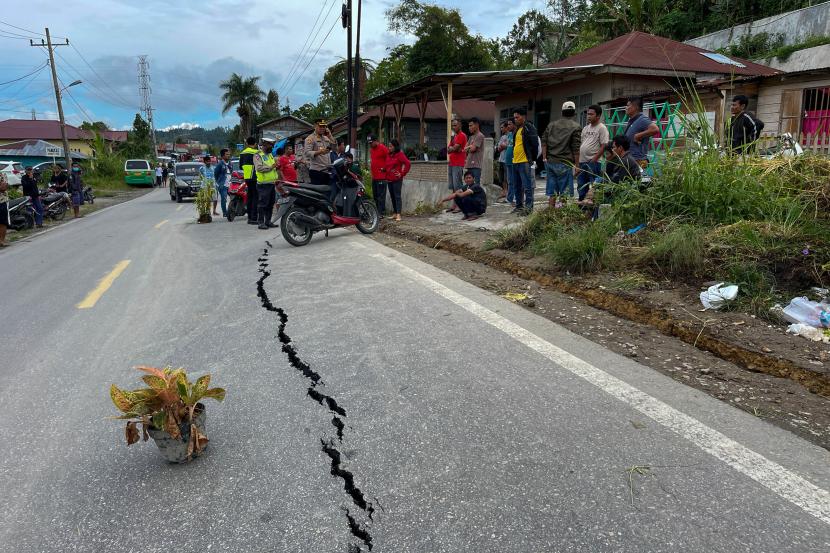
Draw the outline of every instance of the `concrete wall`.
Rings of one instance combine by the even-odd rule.
[[[450,193],[448,182],[448,170],[446,161],[413,161],[410,172],[404,180],[402,194],[403,212],[414,212],[420,204],[432,205]],[[493,140],[488,138],[485,141],[485,152],[481,182],[484,186],[488,197],[488,203],[492,203],[497,198],[501,191],[500,187],[493,185]],[[391,203],[387,198],[387,208],[391,208]]]
[[[784,37],[785,44],[796,44],[802,42],[810,36],[823,36],[830,35],[830,2],[826,2],[814,6],[772,16],[691,39],[685,43],[709,50],[717,50],[737,41],[743,35],[752,35],[764,32],[773,35],[781,33]]]
[[[830,44],[827,44],[794,52],[787,60],[781,60],[774,58],[763,60],[757,60],[758,62],[773,68],[786,72],[794,72],[819,69],[830,67]]]

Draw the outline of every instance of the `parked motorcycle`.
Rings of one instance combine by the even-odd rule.
[[[330,187],[325,185],[298,184],[285,181],[278,182],[277,189],[283,200],[288,200],[281,203],[275,219],[279,218],[281,232],[287,243],[298,247],[308,244],[315,232],[324,231],[328,235],[328,230],[336,227],[355,226],[361,233],[370,234],[379,228],[379,215],[375,205],[365,197],[363,184],[357,175],[348,170],[347,161],[341,158],[335,161],[333,165],[336,177],[338,192],[334,205],[329,201]]]
[[[228,193],[231,199],[227,208],[227,218],[229,222],[233,222],[234,218],[238,216],[244,216],[247,212],[246,208],[247,202],[247,186],[244,180],[240,180],[232,179],[231,183],[228,189]]]
[[[9,201],[8,206],[10,223],[9,228],[18,231],[25,229],[30,229],[34,227],[35,221],[31,200],[28,196],[23,196]]]
[[[83,192],[84,202],[89,204],[93,204],[94,202],[94,193],[92,187],[88,185],[89,186],[86,186]]]
[[[758,152],[761,157],[767,159],[774,159],[780,157],[797,157],[803,155],[804,151],[801,145],[794,138],[791,133],[787,132],[776,137],[776,144],[768,148],[761,150]]]
[[[40,199],[43,206],[44,217],[48,217],[54,220],[62,220],[71,204],[71,200],[69,194],[65,192],[56,192],[51,189],[45,191],[41,191]]]

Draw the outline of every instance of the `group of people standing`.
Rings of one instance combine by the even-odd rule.
[[[167,186],[168,182],[170,166],[166,163],[157,163],[155,170],[155,186],[160,187]]]
[[[84,202],[84,183],[82,177],[82,171],[79,163],[73,162],[69,174],[60,166],[56,164],[52,166],[49,187],[56,192],[67,192],[70,196],[75,218],[84,217],[80,212],[80,207]],[[21,191],[23,196],[29,197],[34,215],[36,227],[42,229],[44,220],[44,208],[39,187],[39,180],[34,174],[33,167],[27,166],[21,180]],[[11,223],[9,209],[9,186],[8,181],[4,173],[0,172],[0,248],[7,247],[6,236],[8,227]]]

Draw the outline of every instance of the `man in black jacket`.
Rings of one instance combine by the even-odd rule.
[[[730,110],[732,115],[729,130],[731,142],[731,149],[734,154],[743,154],[751,151],[755,141],[760,137],[760,133],[764,126],[762,122],[753,118],[746,110],[748,103],[748,98],[744,95],[738,95],[733,98]]]
[[[247,223],[253,225],[258,225],[258,205],[257,180],[253,158],[259,151],[256,138],[252,136],[246,139],[246,147],[240,154],[239,159],[239,163],[242,170],[247,192]]]
[[[526,120],[527,111],[523,108],[517,108],[514,113],[514,118],[516,129],[514,136],[513,167],[513,180],[516,193],[516,208],[512,211],[520,216],[532,214],[534,197],[535,179],[532,169],[532,164],[537,158],[539,154],[539,144],[538,133],[535,127]]]
[[[33,174],[33,167],[27,166],[25,169],[25,174],[21,179],[22,191],[23,195],[28,196],[32,202],[32,206],[34,210],[36,226],[40,229],[43,225],[43,217],[44,211],[42,203],[40,199],[37,180]]]

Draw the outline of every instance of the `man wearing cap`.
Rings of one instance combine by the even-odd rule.
[[[318,185],[330,185],[330,174],[329,169],[331,165],[330,154],[334,149],[335,143],[333,136],[324,119],[318,119],[315,123],[315,130],[304,142],[304,150],[303,154],[308,166],[311,184]]]
[[[386,169],[389,153],[388,148],[378,140],[377,136],[370,134],[367,138],[370,148],[370,159],[372,179],[372,196],[377,207],[379,215],[382,219],[385,211],[385,201],[387,192],[387,180]]]
[[[276,166],[276,161],[272,153],[273,147],[277,140],[274,131],[264,131],[261,143],[263,148],[254,155],[253,160],[257,180],[258,208],[257,217],[259,229],[267,229],[276,226],[271,221],[274,205],[276,201],[276,184],[278,177]]]
[[[247,194],[247,202],[246,207],[248,224],[254,225],[258,224],[257,218],[258,200],[256,182],[256,173],[254,169],[253,158],[259,151],[257,147],[257,141],[255,137],[251,136],[246,139],[246,148],[240,153],[239,160],[240,165],[243,171],[243,177],[246,184]]]
[[[581,140],[581,129],[579,123],[575,120],[576,107],[573,101],[565,101],[562,106],[562,117],[550,123],[541,138],[542,144],[542,155],[546,170],[547,176],[546,194],[549,199],[549,206],[557,208],[562,207],[561,201],[564,197],[573,195],[573,188],[574,176],[579,170],[579,155]]]

